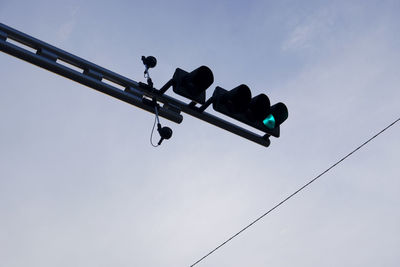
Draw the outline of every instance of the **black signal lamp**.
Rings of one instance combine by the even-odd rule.
[[[270,111],[270,101],[268,97],[264,94],[259,94],[251,99],[248,109],[247,116],[251,121],[261,121],[266,118]]]
[[[190,72],[185,71],[179,68],[177,68],[173,76],[172,81],[173,91],[178,94],[192,100],[193,101],[201,104],[205,103],[206,94],[205,92],[210,86],[214,81],[213,72],[206,66],[202,66]]]

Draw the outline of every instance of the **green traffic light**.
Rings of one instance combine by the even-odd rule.
[[[263,124],[268,128],[271,129],[271,130],[275,128],[275,119],[273,115],[271,114],[270,114],[263,120]]]

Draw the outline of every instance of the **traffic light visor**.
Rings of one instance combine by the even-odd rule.
[[[249,105],[249,112],[248,116],[250,120],[254,120],[261,121],[270,113],[270,101],[268,97],[264,94],[260,94],[257,96],[252,98]]]
[[[179,68],[177,68],[172,78],[173,84],[172,84],[174,92],[191,100],[198,103],[204,104],[205,102],[206,93],[205,92],[208,87],[213,83],[214,79],[212,72],[207,66],[202,66],[190,72],[190,73]]]
[[[189,73],[188,73],[184,79],[187,86],[192,89],[194,94],[198,94],[206,90],[214,81],[214,79],[212,71],[206,66],[202,66]]]
[[[284,104],[280,102],[272,106],[271,107],[270,112],[271,110],[271,115],[275,118],[275,122],[276,126],[278,126],[284,122],[288,117],[288,110],[285,104]]]
[[[224,96],[224,100],[226,101],[226,105],[229,111],[233,113],[237,113],[244,112],[248,107],[251,100],[251,92],[247,85],[242,84],[231,90],[227,92]]]

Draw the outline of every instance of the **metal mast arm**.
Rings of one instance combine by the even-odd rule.
[[[181,123],[183,119],[181,112],[183,112],[233,133],[264,146],[269,147],[270,141],[267,135],[262,136],[238,126],[206,112],[193,105],[188,104],[164,94],[161,94],[160,91],[137,82],[90,62],[44,42],[12,28],[4,24],[0,23],[0,50],[6,53],[63,76],[128,103],[152,113],[154,113],[154,102],[148,100],[154,98],[158,102],[163,104],[158,111],[160,116],[177,123]],[[13,39],[19,46],[6,40]]]

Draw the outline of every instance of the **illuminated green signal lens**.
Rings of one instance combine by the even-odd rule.
[[[273,129],[275,128],[275,119],[273,115],[271,114],[267,116],[268,117],[263,120],[263,124],[268,128],[272,130]]]

